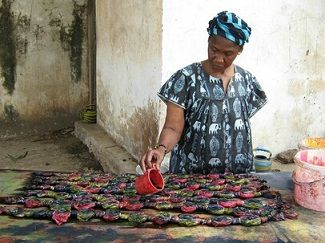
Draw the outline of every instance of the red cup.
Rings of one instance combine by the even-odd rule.
[[[155,169],[148,169],[143,175],[138,177],[135,181],[135,188],[138,194],[151,194],[156,193],[164,189],[164,180],[159,170]]]

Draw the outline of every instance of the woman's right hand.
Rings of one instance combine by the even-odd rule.
[[[158,146],[158,147],[151,149],[150,147],[148,150],[142,157],[140,163],[139,163],[141,168],[143,172],[146,172],[147,169],[155,168],[155,169],[159,170],[162,162],[164,158],[165,154],[165,148],[162,146]]]

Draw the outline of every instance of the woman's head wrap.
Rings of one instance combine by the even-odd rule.
[[[225,11],[218,13],[213,19],[209,21],[209,26],[207,30],[210,36],[213,36],[218,35],[223,37],[241,46],[245,44],[246,41],[247,43],[251,33],[251,29],[244,20],[237,16],[233,13],[226,11]]]

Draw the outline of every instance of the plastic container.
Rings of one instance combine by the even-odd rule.
[[[155,169],[148,169],[143,175],[139,176],[138,177],[135,181],[135,188],[138,194],[151,194],[156,193],[164,189],[164,181],[163,177],[159,171]]]
[[[325,138],[305,138],[307,139],[303,139],[298,145],[298,148],[303,150],[306,149],[325,149]]]
[[[270,160],[272,156],[272,155],[271,151],[267,148],[263,147],[258,147],[253,150],[254,155],[254,163],[256,171],[257,172],[266,172],[271,170],[272,162]]]
[[[297,203],[303,207],[318,211],[325,211],[325,150],[301,150],[295,155],[294,160],[296,167],[292,175],[292,179],[294,183],[294,198]]]

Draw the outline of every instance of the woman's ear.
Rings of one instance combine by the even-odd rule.
[[[242,53],[244,48],[242,47],[244,46],[239,46],[238,50],[238,54],[236,55],[240,55]]]

